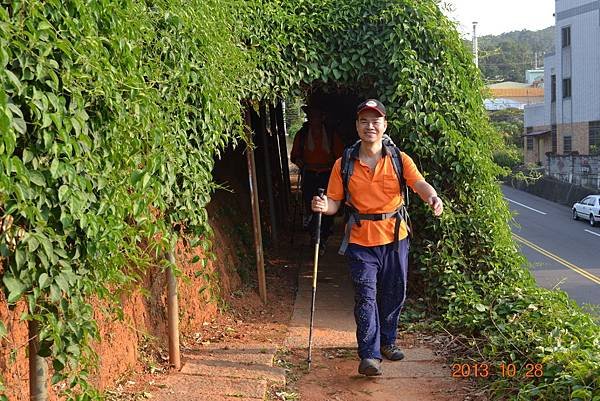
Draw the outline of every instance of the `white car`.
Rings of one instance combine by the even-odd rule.
[[[577,220],[580,218],[587,219],[592,227],[598,222],[600,222],[600,195],[589,195],[580,201],[574,204],[572,208],[572,219]]]

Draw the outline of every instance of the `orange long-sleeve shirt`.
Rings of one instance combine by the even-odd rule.
[[[386,155],[377,162],[374,172],[365,164],[359,160],[351,160],[355,163],[353,172],[348,184],[352,205],[362,214],[374,214],[391,212],[401,206],[404,201],[399,182],[394,169],[393,162],[390,155]],[[355,224],[352,228],[349,242],[365,246],[375,246],[388,244],[394,242],[394,231],[395,219],[385,219],[387,220],[373,221],[363,220],[360,227]],[[341,168],[341,158],[335,162],[329,181],[327,189],[327,197],[337,201],[345,200]],[[424,179],[413,160],[402,151],[403,174],[408,186],[412,188],[417,181]],[[401,223],[399,234],[399,239],[405,238],[408,234],[405,222]]]

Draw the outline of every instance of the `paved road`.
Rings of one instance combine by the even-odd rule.
[[[503,185],[502,190],[511,210],[516,213],[516,224],[512,225],[513,233],[529,263],[539,285],[548,288],[557,287],[565,291],[581,305],[585,304],[600,305],[600,227],[590,227],[588,222],[572,220],[570,208]]]

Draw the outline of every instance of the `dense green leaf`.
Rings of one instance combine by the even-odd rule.
[[[49,286],[52,280],[51,279],[48,275],[47,273],[42,273],[39,278],[39,287],[40,289],[44,289]]]
[[[3,277],[3,282],[8,292],[8,296],[7,299],[8,303],[13,303],[17,301],[22,295],[26,288],[24,284],[17,278],[6,273]]]
[[[36,185],[44,187],[46,186],[46,182],[43,175],[40,172],[36,171],[30,171],[29,174],[29,178],[32,183]]]
[[[18,93],[22,92],[22,86],[20,81],[17,77],[12,71],[5,69],[4,72],[8,78],[8,80],[12,83],[13,87],[17,90],[17,94]]]

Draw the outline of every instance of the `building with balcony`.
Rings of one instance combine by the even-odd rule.
[[[548,163],[546,154],[565,154],[596,155],[600,154],[600,0],[555,0],[555,52],[545,55],[544,64],[544,103],[524,105],[524,142],[525,162],[544,165]]]

